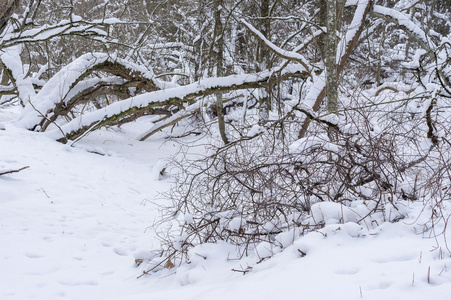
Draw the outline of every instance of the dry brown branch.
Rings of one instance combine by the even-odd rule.
[[[7,170],[0,170],[0,176],[3,175],[15,173],[22,171],[29,168],[31,166],[26,166],[19,169]]]

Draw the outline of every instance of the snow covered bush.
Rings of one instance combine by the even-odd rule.
[[[343,2],[341,26],[329,21],[321,10],[308,22],[304,20],[318,3],[304,0],[298,9],[302,29],[313,23],[330,32],[340,32],[339,41],[331,42],[327,33],[311,29],[287,36],[286,50],[274,43],[263,27],[257,29],[252,25],[261,23],[240,19],[241,23],[273,56],[273,75],[290,66],[299,66],[309,73],[308,77],[270,82],[271,75],[257,90],[238,88],[244,95],[225,94],[231,90],[224,87],[224,97],[237,99],[225,111],[227,139],[207,141],[206,153],[193,157],[185,154],[173,162],[180,172],[171,195],[172,205],[163,208],[163,224],[171,224],[170,229],[161,229],[166,259],[190,260],[190,249],[202,243],[226,242],[236,246],[242,256],[250,249],[269,249],[274,253],[290,244],[297,236],[330,223],[354,222],[372,228],[383,222],[399,222],[408,215],[411,201],[421,201],[428,216],[421,219],[424,232],[434,236],[443,235],[448,217],[442,209],[449,201],[450,161],[448,155],[451,145],[449,141],[451,84],[449,20],[443,19],[430,7],[421,3],[357,0]],[[217,137],[212,120],[219,120],[209,106],[205,106],[198,114],[205,122],[205,132],[213,132],[213,137]],[[331,45],[336,51],[330,54]],[[294,38],[298,33],[303,39]],[[334,1],[318,1],[323,4]],[[445,9],[442,16],[450,13]]]
[[[450,146],[447,142],[439,143],[435,127],[449,128],[448,112],[441,114],[430,99],[419,99],[414,105],[416,112],[412,111],[412,103],[403,99],[387,101],[390,97],[398,97],[393,92],[387,92],[383,96],[375,97],[370,108],[360,108],[369,105],[365,97],[349,99],[342,118],[334,128],[339,132],[333,141],[328,135],[331,125],[321,121],[311,125],[309,136],[293,141],[293,130],[300,128],[295,124],[274,122],[259,131],[257,135],[236,140],[227,145],[209,146],[207,154],[176,162],[181,171],[171,195],[173,205],[166,208],[167,217],[176,216],[181,234],[175,245],[171,239],[166,241],[168,247],[186,254],[189,248],[197,244],[224,241],[240,247],[242,255],[263,241],[280,248],[284,246],[277,237],[282,233],[294,230],[299,234],[316,229],[329,222],[336,223],[354,222],[364,224],[371,228],[382,221],[397,222],[405,217],[409,201],[423,201],[426,206],[441,206],[444,201],[450,201],[448,173],[451,167],[448,157]],[[440,124],[435,123],[431,134],[430,122],[432,112],[436,117],[443,116]],[[338,206],[324,206],[328,203],[338,203]],[[377,106],[379,111],[375,112],[373,105]]]

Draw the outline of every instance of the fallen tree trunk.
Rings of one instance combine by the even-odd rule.
[[[163,107],[175,106],[180,107],[184,103],[191,104],[197,98],[207,96],[219,92],[226,92],[236,90],[256,88],[260,88],[286,80],[295,77],[306,78],[310,75],[301,65],[295,65],[281,70],[277,76],[274,76],[274,72],[268,71],[252,74],[233,75],[225,77],[205,79],[193,84],[169,89],[156,91],[143,94],[121,101],[116,102],[102,109],[81,115],[61,127],[62,131],[66,134],[64,138],[59,131],[54,131],[50,134],[63,143],[65,139],[73,140],[83,136],[86,132],[108,126],[123,124],[124,120],[130,122],[141,116],[155,114]]]

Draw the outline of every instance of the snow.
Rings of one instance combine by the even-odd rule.
[[[264,131],[264,128],[257,124],[255,125],[251,128],[247,134],[248,137],[254,137],[263,131]]]
[[[323,136],[308,136],[310,137],[305,137],[297,140],[289,146],[289,148],[290,152],[294,154],[296,153],[300,153],[306,150],[316,148],[322,148],[328,151],[338,153],[340,152],[340,147],[332,143],[328,142],[328,141],[327,137]]]
[[[137,71],[147,78],[153,81],[154,73],[142,67],[118,58],[112,57],[108,54],[102,53],[89,53],[81,56],[63,68],[49,80],[37,95],[29,96],[27,101],[27,105],[17,120],[17,123],[27,128],[32,128],[39,123],[42,117],[37,111],[44,114],[52,109],[56,103],[62,102],[66,104],[73,96],[85,89],[96,84],[101,81],[108,81],[112,83],[121,79],[93,79],[78,82],[83,73],[96,65],[100,64],[107,61],[117,61],[131,70]],[[8,59],[5,63],[14,61],[12,59]],[[155,80],[156,85],[162,82]]]
[[[356,11],[355,11],[353,19],[347,31],[344,39],[340,41],[338,48],[342,50],[337,52],[337,62],[339,65],[346,53],[346,49],[345,49],[355,36],[358,32],[359,28],[364,20],[365,16],[365,12],[369,4],[369,0],[359,0],[357,6]]]
[[[305,97],[302,102],[303,108],[307,110],[308,111],[313,110],[313,107],[316,101],[326,85],[326,75],[324,70],[319,76],[313,75],[313,83]]]
[[[110,117],[135,107],[140,108],[144,107],[152,103],[161,102],[171,99],[182,99],[191,94],[200,93],[208,89],[220,87],[229,87],[251,82],[255,82],[271,76],[272,72],[264,71],[259,73],[251,74],[232,75],[218,78],[208,78],[189,85],[177,87],[169,87],[166,89],[146,93],[120,101],[114,103],[105,107],[104,109],[86,113],[79,117],[75,118],[65,125],[61,126],[63,132],[68,133],[75,131],[84,126],[92,126],[101,121],[105,118]],[[30,128],[41,119],[30,107],[20,118],[19,124],[28,128]],[[58,85],[52,89],[52,94],[47,97],[43,97],[42,103],[43,107],[38,108],[39,111],[48,111],[44,108],[50,108],[58,97],[56,97],[57,93],[62,87]],[[78,73],[89,64],[100,59],[108,59],[97,56],[90,57],[88,54],[79,58],[82,68],[77,68],[77,64],[73,63],[69,65]],[[203,105],[202,100],[199,101],[189,106],[186,110],[172,116],[167,122],[169,122],[178,118],[190,111],[198,109]],[[306,71],[301,65],[292,65],[285,68],[281,71],[281,75],[292,73]],[[56,138],[60,138],[61,134],[59,130],[49,131],[48,135]],[[69,76],[65,85],[68,86],[68,83],[74,81],[74,76]],[[157,130],[159,128],[155,127],[149,131],[141,135],[141,137],[145,136],[150,132]],[[63,70],[60,74],[66,74],[68,70]],[[59,72],[49,82],[58,77]],[[41,89],[39,94],[43,93]],[[163,124],[157,126],[165,126]]]
[[[312,212],[312,216],[315,222],[319,223],[323,222],[327,224],[334,224],[342,222],[346,223],[351,222],[358,222],[358,220],[363,218],[349,208],[339,203],[329,202],[325,202],[323,203],[316,203],[311,207]]]
[[[404,66],[407,68],[415,69],[420,67],[420,60],[423,55],[427,54],[427,51],[423,49],[417,49],[415,54],[411,61],[409,62],[403,63],[403,67]]]
[[[265,36],[249,23],[247,22],[243,19],[241,19],[241,22],[250,30],[261,40],[273,51],[279,55],[290,60],[294,60],[302,64],[307,70],[311,70],[310,64],[306,58],[302,55],[293,51],[289,51],[282,49],[278,47],[267,39],[266,40]]]
[[[31,128],[40,122],[42,117],[36,112],[36,110],[42,113],[45,113],[53,108],[55,104],[65,99],[71,88],[83,72],[96,64],[104,62],[108,59],[108,55],[96,54],[85,54],[66,66],[48,81],[38,94],[23,103],[27,103],[26,107],[16,122],[27,128]]]
[[[53,24],[47,24],[27,30],[8,30],[2,38],[4,45],[3,49],[15,44],[19,41],[22,42],[35,41],[45,41],[58,35],[67,35],[71,33],[88,34],[101,34],[105,40],[107,35],[106,31],[94,27],[97,25],[108,25],[126,23],[115,18],[110,18],[103,20],[97,20],[90,22],[84,21],[80,16],[72,15],[71,20],[61,20],[60,22]],[[30,18],[29,23],[33,22]]]
[[[3,50],[0,53],[0,59],[11,72],[16,80],[16,84],[19,94],[19,98],[23,103],[27,103],[29,100],[34,98],[36,94],[33,85],[33,83],[30,77],[26,77],[27,70],[24,70],[21,59],[20,54],[22,50],[23,46],[21,45],[17,45]]]
[[[409,16],[403,13],[396,10],[377,5],[373,5],[373,11],[376,13],[393,18],[395,20],[399,23],[399,25],[403,26],[413,34],[425,45],[430,49],[434,49],[436,48],[434,44],[431,40],[427,38],[425,32],[417,25],[409,19]]]
[[[99,130],[80,140],[72,147],[58,143],[44,135],[17,127],[9,121],[14,117],[12,108],[0,108],[0,121],[5,129],[0,132],[0,164],[3,169],[31,166],[22,172],[0,176],[0,299],[114,299],[118,300],[163,299],[378,299],[445,299],[451,290],[450,255],[439,236],[440,245],[429,232],[423,233],[425,222],[433,212],[431,206],[422,202],[397,202],[408,217],[396,223],[384,222],[384,215],[376,213],[372,222],[356,223],[362,214],[372,208],[371,203],[360,201],[349,208],[337,203],[318,203],[312,207],[314,218],[325,222],[326,226],[301,237],[295,231],[278,235],[279,246],[262,243],[246,257],[236,258],[236,248],[224,243],[200,245],[190,250],[191,263],[138,278],[147,268],[146,263],[136,266],[135,259],[154,259],[150,251],[159,247],[152,225],[160,216],[156,204],[163,203],[159,193],[168,190],[171,184],[171,177],[159,177],[161,170],[166,167],[168,157],[176,152],[178,144],[164,140],[164,134],[159,134],[149,141],[139,142],[134,138],[145,124],[141,119],[120,129]],[[238,217],[229,226],[236,231],[243,221]],[[305,141],[300,144],[316,145],[324,141]],[[192,216],[184,214],[183,219],[192,223]],[[443,209],[449,212],[451,206],[447,203]],[[436,224],[437,233],[444,228]],[[371,197],[371,190],[362,192]]]

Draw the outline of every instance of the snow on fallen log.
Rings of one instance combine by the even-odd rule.
[[[149,81],[154,90],[167,87],[168,84],[156,79],[152,71],[146,69],[138,65],[119,58],[117,58],[105,53],[89,53],[81,56],[68,65],[63,68],[46,83],[37,95],[30,97],[25,103],[25,107],[22,113],[16,121],[17,125],[30,129],[36,128],[42,121],[44,116],[48,116],[53,110],[59,104],[65,107],[72,98],[78,93],[91,86],[94,82],[83,81],[85,77],[89,75],[97,68],[102,69],[102,66],[114,75],[132,77],[136,74]],[[126,70],[130,74],[119,74],[120,67]]]
[[[189,85],[172,88],[146,93],[120,101],[111,104],[102,109],[84,114],[61,126],[62,131],[65,132],[67,138],[72,139],[78,137],[88,130],[94,130],[107,125],[111,125],[126,117],[135,114],[141,110],[149,110],[166,105],[176,104],[189,99],[195,99],[196,97],[209,95],[219,91],[226,91],[251,88],[259,88],[267,84],[270,79],[275,78],[273,69],[259,73],[235,75],[225,77],[204,79]],[[285,67],[277,76],[278,80],[298,76],[307,76],[305,68],[298,64]],[[54,130],[48,133],[48,134],[57,139],[62,138],[60,130]]]
[[[36,95],[33,85],[32,77],[26,77],[26,70],[24,70],[22,62],[20,55],[23,46],[18,45],[13,47],[2,49],[3,53],[0,55],[0,59],[6,67],[6,68],[10,70],[12,75],[14,84],[17,88],[19,94],[19,98],[22,103],[26,103],[29,99],[33,99]]]

